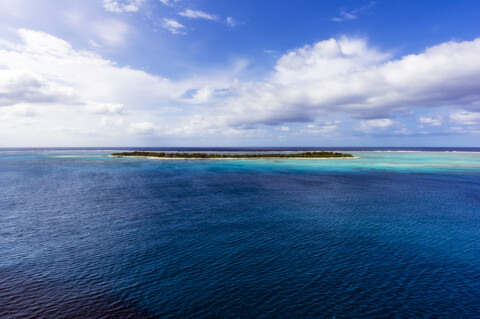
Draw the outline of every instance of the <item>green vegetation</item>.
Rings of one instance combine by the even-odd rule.
[[[175,153],[134,151],[132,152],[113,153],[112,156],[119,157],[147,157],[166,158],[189,159],[220,159],[231,158],[238,159],[261,158],[349,158],[353,157],[351,154],[332,152],[321,151],[283,154],[266,153],[248,154],[232,154],[210,153]]]

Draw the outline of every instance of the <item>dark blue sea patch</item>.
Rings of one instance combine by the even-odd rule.
[[[127,159],[100,157],[55,157],[49,152],[21,152],[1,158],[0,167],[0,316],[5,317],[115,317],[264,317],[366,318],[389,317],[475,318],[480,316],[480,177],[476,168],[456,170],[429,167],[426,171],[377,166],[379,159],[359,170],[350,164],[260,161],[206,161]],[[395,155],[388,155],[388,160],[409,164]]]

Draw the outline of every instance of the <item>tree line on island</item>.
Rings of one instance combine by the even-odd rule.
[[[117,157],[146,157],[167,158],[190,159],[212,159],[233,158],[237,159],[258,158],[350,158],[354,156],[352,154],[335,152],[319,151],[296,153],[267,153],[245,154],[238,154],[206,153],[175,153],[155,152],[133,151],[129,152],[113,153],[112,156]]]

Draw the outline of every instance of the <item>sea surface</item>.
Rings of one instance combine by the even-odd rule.
[[[358,159],[284,159],[172,160],[107,157],[110,153],[127,149],[112,148],[94,149],[57,148],[53,149],[0,149],[0,318],[355,318],[480,318],[480,149],[376,148],[317,148],[352,152]],[[233,152],[286,152],[312,150],[316,148],[185,149],[148,148],[138,150]]]

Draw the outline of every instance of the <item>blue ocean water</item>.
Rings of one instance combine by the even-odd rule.
[[[0,149],[0,318],[120,318],[176,317],[267,318],[374,318],[385,317],[408,318],[480,318],[480,149],[359,149],[351,150],[359,158],[319,160],[296,159],[214,160],[169,160],[107,157],[112,149]],[[273,151],[269,149],[249,149],[244,151]],[[236,149],[215,150],[232,152]]]

